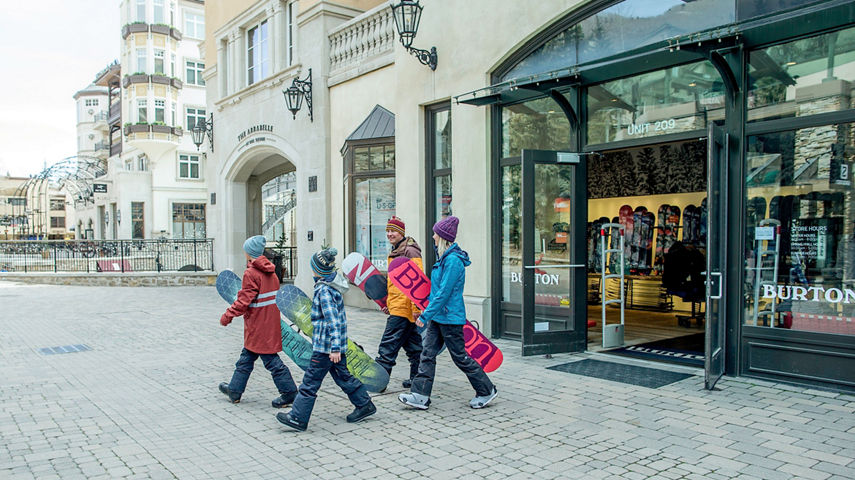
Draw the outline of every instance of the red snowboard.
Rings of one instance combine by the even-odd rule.
[[[395,286],[411,300],[422,312],[427,308],[431,285],[429,280],[423,271],[410,259],[399,257],[392,260],[389,266],[389,278]],[[488,373],[496,370],[503,362],[503,353],[467,319],[463,327],[463,332],[466,352]]]
[[[370,299],[374,301],[382,308],[386,307],[387,289],[386,277],[363,255],[357,252],[352,252],[344,258],[341,264],[341,269],[349,281],[360,288],[366,295]]]

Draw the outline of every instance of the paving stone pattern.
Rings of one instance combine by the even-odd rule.
[[[408,367],[399,363],[387,393],[373,396],[379,412],[360,424],[347,424],[344,417],[353,409],[330,379],[323,384],[307,433],[289,432],[275,420],[270,402],[277,394],[268,374],[259,361],[240,404],[229,404],[216,385],[229,379],[242,344],[242,320],[224,328],[217,321],[226,307],[212,287],[97,287],[24,285],[0,281],[0,479],[118,479],[420,478],[443,479],[615,478],[624,479],[855,479],[855,396],[740,378],[723,378],[717,392],[704,391],[701,372],[676,366],[675,371],[695,373],[689,378],[654,390],[545,369],[550,366],[588,358],[607,358],[596,354],[520,358],[517,342],[496,341],[505,353],[505,365],[490,375],[501,394],[487,409],[473,410],[467,406],[473,390],[445,353],[440,357],[431,408],[426,411],[408,410],[396,400]],[[378,311],[349,309],[349,335],[374,355],[386,319]],[[92,350],[62,355],[40,355],[40,347],[85,344]],[[298,382],[303,373],[282,355]],[[648,366],[652,364],[616,357],[616,361]]]

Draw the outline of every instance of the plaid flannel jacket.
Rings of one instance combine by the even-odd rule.
[[[312,342],[314,352],[326,353],[343,352],[347,341],[346,316],[344,310],[343,299],[340,293],[329,285],[320,282],[315,285],[312,303],[311,316],[313,328]]]

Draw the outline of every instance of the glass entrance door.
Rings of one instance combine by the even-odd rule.
[[[727,204],[728,146],[729,138],[722,128],[710,123],[708,141],[708,215],[707,226],[706,307],[705,356],[705,388],[712,390],[724,372],[725,310],[726,302],[724,284],[725,286],[727,223]]]
[[[522,325],[522,354],[529,355],[582,351],[586,346],[586,260],[585,256],[586,198],[585,164],[581,155],[572,153],[540,150],[523,150],[521,162],[522,206],[522,276],[523,290],[521,315]]]

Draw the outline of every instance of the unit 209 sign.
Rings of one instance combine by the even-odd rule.
[[[672,118],[664,120],[652,122],[638,123],[639,124],[634,123],[627,125],[627,135],[640,135],[647,134],[651,132],[664,132],[676,128],[676,120]]]

